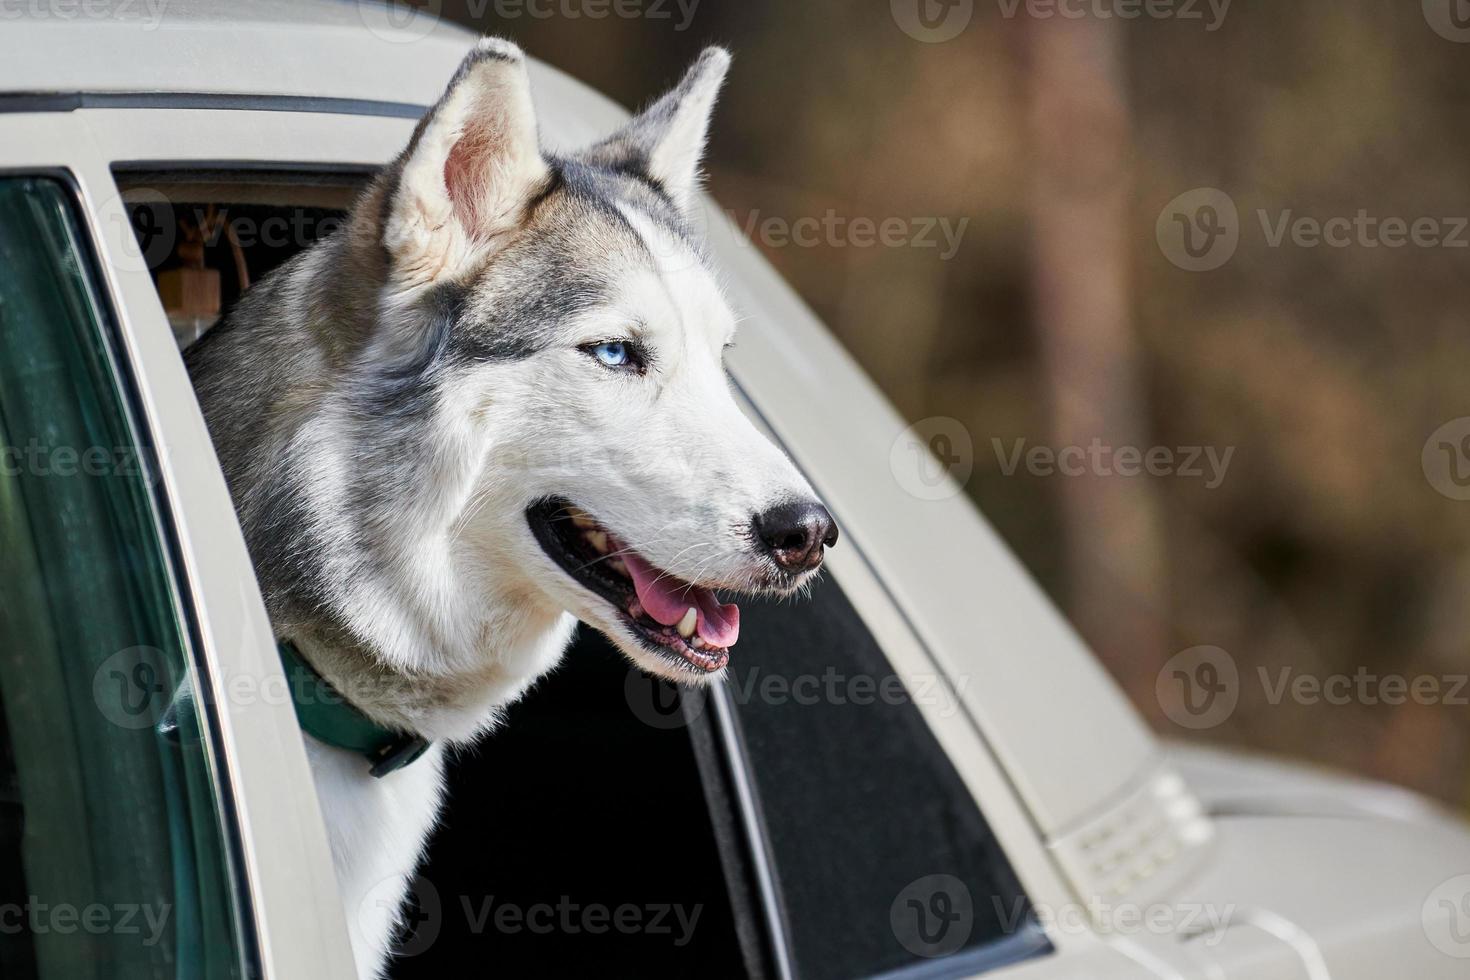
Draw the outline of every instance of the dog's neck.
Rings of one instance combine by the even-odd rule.
[[[374,721],[433,740],[468,741],[495,724],[500,709],[517,698],[561,657],[576,622],[520,577],[483,564],[484,544],[473,539],[486,520],[521,521],[520,508],[494,507],[484,478],[491,462],[451,450],[455,443],[413,437],[413,425],[446,425],[432,416],[404,418],[372,411],[356,401],[358,388],[346,383],[325,394],[295,434],[286,464],[272,474],[272,490],[302,518],[287,535],[289,560],[258,566],[277,637],[292,640],[320,674]],[[247,536],[264,539],[270,535],[266,522],[248,521]]]
[[[480,663],[451,670],[415,671],[392,665],[370,645],[319,619],[312,623],[289,623],[282,638],[291,640],[312,665],[345,698],[379,724],[417,734],[430,741],[466,742],[494,727],[503,708],[515,701],[542,674],[557,665],[577,622],[561,612],[545,621],[528,621],[523,629],[503,641],[491,640]]]
[[[372,719],[435,741],[471,739],[495,723],[499,711],[560,660],[576,622],[508,568],[488,566],[462,524],[467,512],[479,507],[479,466],[421,457],[405,470],[410,484],[376,502],[350,493],[350,480],[330,473],[354,473],[350,466],[311,467],[294,487],[314,486],[306,507],[316,512],[304,524],[299,547],[320,557],[307,583],[295,582],[267,597],[277,634],[294,642],[316,670]],[[346,452],[341,433],[376,423],[354,412],[352,421],[322,427],[338,445],[318,445],[306,458],[325,462]],[[382,444],[381,440],[348,435],[347,444]]]

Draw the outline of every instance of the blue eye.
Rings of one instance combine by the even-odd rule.
[[[608,340],[584,345],[580,349],[591,356],[601,365],[610,369],[643,373],[646,367],[647,359],[635,340]]]
[[[609,367],[619,367],[626,366],[630,361],[630,357],[627,344],[621,341],[599,343],[591,348],[592,355],[602,364]]]

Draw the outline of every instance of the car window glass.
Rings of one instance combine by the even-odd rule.
[[[67,187],[57,179],[0,178],[0,637],[0,939],[0,975],[9,980],[103,978],[222,978],[243,976],[241,925],[219,802],[185,656],[185,640],[150,494],[153,470],[133,432],[96,277]]]
[[[922,717],[913,699],[932,696],[936,678],[918,678],[912,691],[906,689],[836,582],[820,582],[808,601],[742,601],[742,636],[733,656],[727,683],[764,818],[798,975],[806,980],[877,975],[923,966],[926,976],[965,975],[1049,950],[1015,874],[976,804]]]

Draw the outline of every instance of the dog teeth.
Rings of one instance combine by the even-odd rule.
[[[623,559],[614,557],[609,559],[607,563],[608,567],[620,574],[626,577],[631,577],[626,565]]]
[[[687,640],[694,635],[697,623],[697,610],[694,606],[689,608],[677,625],[677,630],[680,636]]]
[[[705,644],[701,637],[696,635],[689,641],[691,646],[695,649],[704,649]]]
[[[580,529],[587,530],[595,529],[596,525],[595,521],[587,514],[579,509],[574,507],[569,507],[568,512],[574,525]]]
[[[608,537],[605,532],[598,530],[594,530],[586,533],[586,538],[598,552],[605,553],[608,549]]]

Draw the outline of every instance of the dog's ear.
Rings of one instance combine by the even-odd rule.
[[[699,188],[700,166],[713,107],[730,63],[730,55],[721,47],[708,47],[699,56],[679,84],[643,111],[615,135],[596,145],[584,155],[590,163],[620,169],[634,169],[661,186],[679,208],[687,213]]]
[[[518,225],[525,205],[545,186],[551,172],[540,150],[524,54],[513,42],[487,37],[464,59],[441,99],[421,121],[397,164],[397,180],[387,204],[382,233],[396,283],[406,287],[427,285],[455,274],[487,256]]]

